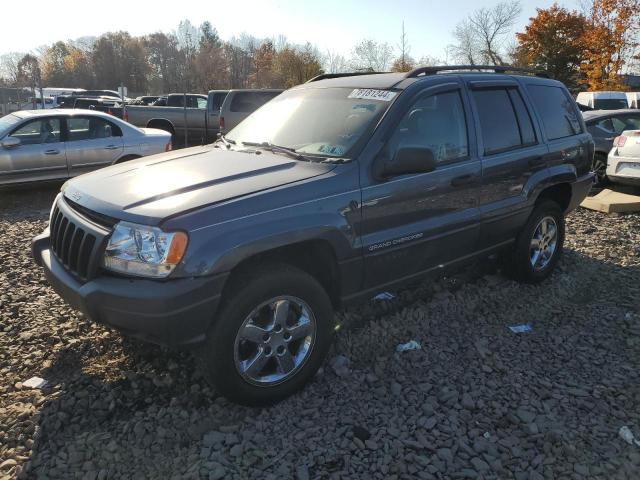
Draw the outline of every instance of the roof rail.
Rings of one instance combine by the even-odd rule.
[[[434,66],[420,67],[412,70],[406,73],[405,78],[414,78],[423,75],[433,75],[440,72],[453,71],[492,71],[495,73],[506,73],[510,72],[517,73],[524,73],[545,78],[549,78],[547,73],[527,68],[518,67],[507,65],[444,65],[442,66]]]
[[[337,78],[365,75],[369,75],[387,73],[391,73],[388,72],[364,71],[358,72],[334,73],[329,73],[317,75],[317,76],[310,79],[304,83],[309,83],[321,80]]]

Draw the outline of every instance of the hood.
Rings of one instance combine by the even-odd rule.
[[[108,167],[69,180],[63,187],[64,196],[85,208],[116,219],[151,225],[156,225],[166,218],[187,211],[303,180],[329,172],[335,167],[329,164],[311,163],[291,159],[283,155],[263,151],[259,154],[233,151],[207,146],[180,150],[143,158]]]

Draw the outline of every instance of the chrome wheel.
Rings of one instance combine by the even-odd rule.
[[[535,271],[543,270],[550,262],[556,250],[558,238],[558,228],[555,219],[550,216],[546,216],[537,225],[530,243],[530,259],[531,265]]]
[[[314,343],[316,331],[316,321],[312,311],[304,301],[296,297],[288,296],[280,296],[265,302],[252,311],[242,324],[235,339],[234,354],[235,365],[238,372],[249,383],[264,386],[269,386],[283,382],[299,370],[310,356]]]

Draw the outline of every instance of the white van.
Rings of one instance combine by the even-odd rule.
[[[594,92],[579,92],[576,101],[577,103],[591,108],[597,110],[612,110],[629,108],[626,92],[614,91],[596,91]]]
[[[628,108],[636,109],[640,109],[640,92],[626,92],[626,95],[628,103]]]

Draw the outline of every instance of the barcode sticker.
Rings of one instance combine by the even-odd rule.
[[[397,92],[389,91],[385,90],[369,89],[355,89],[349,94],[348,98],[357,99],[364,99],[377,100],[389,102],[396,96]]]

